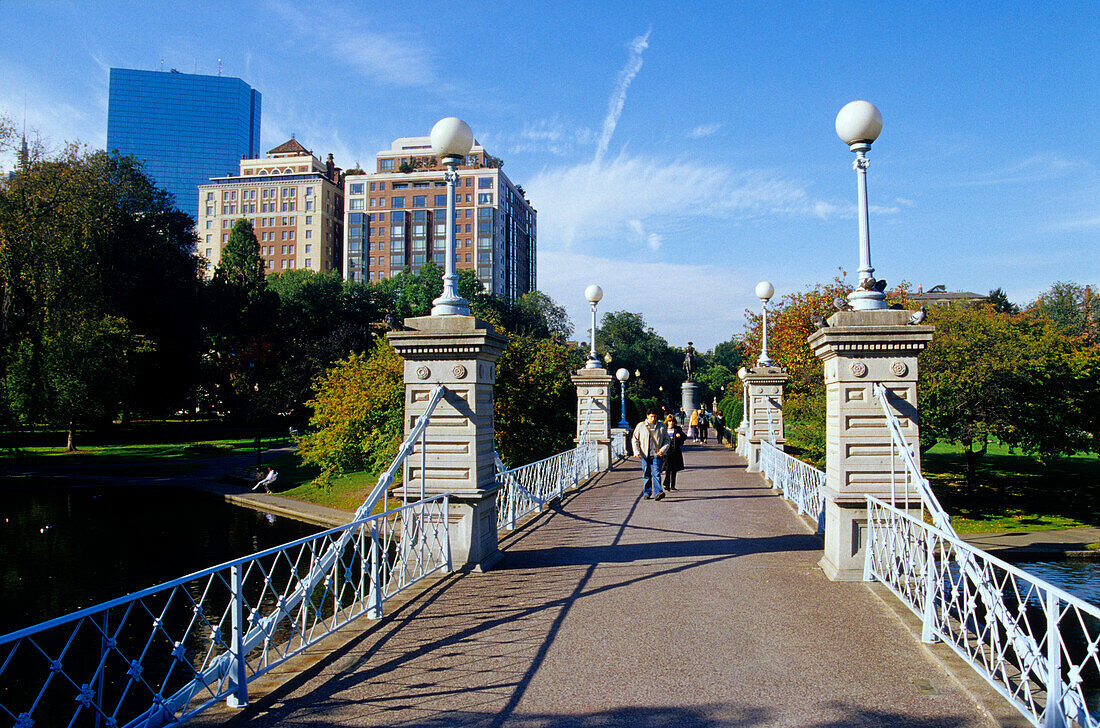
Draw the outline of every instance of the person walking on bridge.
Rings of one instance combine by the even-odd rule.
[[[672,415],[667,416],[665,422],[666,427],[669,437],[669,446],[663,459],[663,485],[665,491],[676,491],[676,474],[685,468],[682,450],[682,446],[687,437]]]
[[[665,495],[660,482],[662,459],[669,446],[669,435],[664,425],[657,421],[657,411],[651,407],[646,414],[646,418],[636,426],[632,436],[633,453],[642,461],[643,496],[647,499],[661,500]]]

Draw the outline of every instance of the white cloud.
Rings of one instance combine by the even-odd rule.
[[[707,215],[727,218],[746,219],[778,214],[816,215],[820,205],[833,210],[835,206],[814,201],[800,184],[760,171],[736,171],[726,167],[642,157],[629,157],[624,154],[599,166],[585,163],[543,169],[524,185],[539,212],[539,246],[568,248],[581,241],[603,239],[631,231],[630,219],[645,227],[650,220],[667,219],[671,215]]]
[[[428,45],[415,38],[405,37],[399,38],[361,31],[336,32],[331,48],[336,50],[334,56],[351,65],[372,81],[380,85],[402,87],[433,87],[438,85],[439,81],[432,62],[433,53]]]
[[[698,139],[710,136],[716,133],[721,128],[722,124],[720,123],[711,123],[713,124],[700,125],[689,131],[687,136],[694,139]]]
[[[591,283],[600,284],[605,294],[599,306],[598,315],[612,311],[630,311],[642,314],[648,324],[673,345],[683,346],[691,339],[700,350],[711,349],[716,344],[743,332],[743,309],[760,306],[751,293],[757,280],[747,273],[728,267],[618,260],[564,251],[539,251],[539,288],[567,310],[573,319],[578,338],[585,338],[583,333],[590,325],[590,312],[583,295],[584,288]],[[683,290],[704,291],[706,315],[700,315],[700,298],[680,295]]]
[[[984,173],[973,179],[960,181],[955,186],[983,186],[1030,183],[1061,178],[1085,167],[1085,163],[1078,160],[1069,160],[1054,154],[1044,154],[1032,156]]]
[[[594,159],[593,166],[600,166],[620,117],[625,103],[626,95],[630,85],[642,66],[642,52],[648,48],[648,40],[652,30],[648,30],[645,35],[636,37],[630,44],[630,55],[626,64],[620,72],[617,86],[609,101],[608,110],[604,120]]]

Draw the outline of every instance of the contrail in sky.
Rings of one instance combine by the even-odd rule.
[[[617,86],[609,102],[608,111],[605,118],[593,163],[593,167],[599,167],[605,154],[623,109],[628,88],[642,66],[642,52],[648,48],[648,39],[651,33],[651,28],[644,35],[636,37],[630,44],[630,56],[626,64],[620,72]]]

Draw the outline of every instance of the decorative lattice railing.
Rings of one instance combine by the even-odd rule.
[[[374,489],[348,524],[5,635],[0,636],[0,715],[16,728],[46,725],[149,728],[180,722],[223,699],[236,707],[248,703],[248,683],[359,617],[380,618],[385,601],[428,576],[451,569],[448,517],[449,495],[443,494],[372,515],[418,442],[423,453],[428,422],[445,389],[439,385],[432,390],[425,410]]]

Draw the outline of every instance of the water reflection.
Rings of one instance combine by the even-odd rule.
[[[114,487],[4,491],[0,499],[0,635],[232,559],[318,532],[319,527],[230,505],[218,498],[183,489]]]
[[[1082,561],[1062,561],[1060,562],[1038,562],[1018,563],[1018,567],[1100,608],[1100,562]]]

